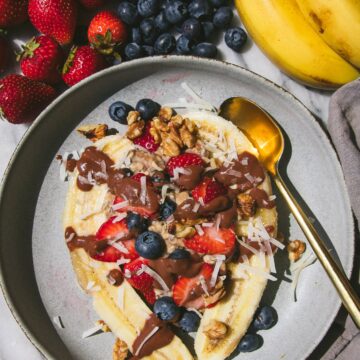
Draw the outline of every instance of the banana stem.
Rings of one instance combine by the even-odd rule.
[[[341,299],[343,304],[349,313],[358,328],[360,328],[360,299],[344,273],[335,261],[326,246],[324,242],[320,237],[311,222],[289,190],[278,173],[274,175],[274,180],[279,190],[283,196],[296,220],[303,231],[311,246],[336,289]]]

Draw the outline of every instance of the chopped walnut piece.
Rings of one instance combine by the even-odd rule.
[[[97,124],[93,125],[84,125],[80,126],[77,130],[80,134],[84,135],[85,137],[93,142],[95,142],[107,136],[108,128],[109,127],[105,124]]]
[[[256,201],[248,194],[238,194],[237,198],[239,205],[239,209],[242,216],[249,217],[254,216],[256,211]]]
[[[224,339],[228,331],[228,328],[226,324],[220,321],[213,319],[208,323],[208,324],[204,326],[203,332],[209,339],[214,340]]]
[[[127,119],[128,125],[130,125],[136,122],[141,120],[141,119],[140,115],[138,111],[130,111],[128,114]]]
[[[161,108],[158,114],[158,117],[162,120],[168,122],[166,121],[170,121],[170,120],[173,115],[173,109],[170,107],[161,107]]]
[[[117,338],[113,347],[113,357],[112,355],[113,360],[124,360],[127,358],[128,354],[128,348],[126,343],[118,338]]]
[[[164,155],[172,157],[175,156],[179,155],[181,153],[181,149],[179,145],[172,139],[170,138],[168,134],[162,138],[161,146],[163,150],[164,154]]]
[[[140,120],[132,123],[129,126],[126,135],[130,140],[132,140],[141,136],[145,127],[145,123],[144,120]]]
[[[295,262],[299,260],[306,249],[306,244],[303,242],[299,240],[293,240],[295,241],[290,241],[288,245],[287,244],[287,248],[289,259],[290,261],[294,261]]]
[[[96,320],[96,325],[100,325],[102,326],[101,330],[104,332],[111,332],[111,331],[107,324],[102,320],[98,320],[97,322]]]

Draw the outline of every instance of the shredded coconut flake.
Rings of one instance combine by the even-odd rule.
[[[158,282],[165,292],[169,292],[170,290],[169,288],[161,276],[156,272],[149,267],[145,265],[142,265],[142,267],[146,273],[156,280]]]
[[[276,199],[276,195],[271,195],[267,198],[271,201],[274,201]]]
[[[210,283],[210,288],[213,288],[215,286],[216,282],[220,269],[220,268],[222,264],[225,259],[220,257],[218,258],[217,259],[211,276]]]
[[[169,190],[169,185],[163,185],[161,191],[161,202],[162,204],[165,200],[167,194],[168,188]]]
[[[215,224],[210,222],[208,223],[203,223],[202,226],[205,227],[213,227],[214,225]]]
[[[142,176],[140,179],[141,190],[140,193],[140,200],[142,204],[145,204],[146,202],[147,191],[146,182],[147,181],[146,176]]]
[[[238,171],[231,169],[229,169],[227,173],[232,176],[239,177],[243,176],[242,175],[242,173]]]
[[[265,246],[267,254],[270,260],[270,270],[272,273],[276,273],[276,268],[273,253],[271,246],[269,241],[265,241]]]
[[[218,214],[216,217],[215,224],[216,231],[219,231],[220,226],[221,218]]]
[[[99,324],[83,332],[82,337],[82,339],[84,339],[91,336],[95,335],[99,332],[101,331],[102,333],[102,324]]]
[[[119,251],[125,254],[129,254],[129,250],[120,242],[117,242],[118,238],[117,240],[113,240],[109,241],[109,245],[110,245]]]
[[[196,223],[195,228],[197,232],[200,236],[204,235],[204,232],[202,228],[198,223],[197,225]]]
[[[202,274],[199,279],[200,283],[201,286],[204,292],[208,297],[209,295],[208,288],[204,277]]]
[[[131,278],[132,276],[131,272],[129,271],[131,270],[125,269],[124,273],[124,277],[127,278]]]
[[[247,166],[248,164],[248,157],[247,159],[246,157],[242,159],[240,163],[244,166]]]
[[[256,179],[249,173],[245,173],[244,175],[247,180],[252,183],[254,183]]]
[[[199,199],[199,204],[200,202],[201,206],[205,206],[204,200],[201,196]]]
[[[156,326],[151,331],[143,340],[140,344],[135,353],[135,356],[139,355],[140,352],[142,348],[149,339],[161,328],[157,326]]]
[[[120,209],[129,205],[129,201],[127,200],[121,202],[120,203],[114,204],[112,206],[112,210],[116,211]]]
[[[122,220],[127,217],[127,213],[121,213],[112,220],[112,223],[116,223],[121,221]]]
[[[241,263],[240,262],[239,267],[242,268],[248,272],[261,276],[267,279],[272,281],[276,281],[277,279],[276,277],[258,268],[256,268],[246,264]]]
[[[196,212],[195,213],[199,210],[201,204],[197,202],[196,202],[192,210],[192,212]]]
[[[73,240],[74,236],[75,238],[75,233],[71,233],[69,237],[65,238],[66,243],[68,243]]]
[[[53,321],[59,328],[63,329],[64,327],[64,325],[60,316],[55,316],[53,317]]]
[[[187,308],[188,312],[189,311],[195,312],[201,319],[203,316],[203,314],[201,312],[194,308]]]
[[[116,262],[117,265],[120,266],[124,264],[126,264],[130,262],[130,259],[126,259],[122,257],[123,258],[118,259]]]
[[[259,255],[259,251],[254,248],[245,242],[239,239],[237,239],[240,244],[248,250],[257,256]]]

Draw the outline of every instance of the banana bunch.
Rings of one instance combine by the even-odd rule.
[[[246,0],[235,0],[235,4],[241,19],[248,32],[254,41],[273,63],[289,76],[307,85],[317,88],[334,89],[359,77],[360,59],[360,11],[360,2],[356,0]]]

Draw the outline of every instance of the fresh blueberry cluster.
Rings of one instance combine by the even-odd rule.
[[[128,25],[130,39],[124,49],[124,58],[130,60],[146,56],[174,54],[187,55],[193,55],[201,57],[215,58],[217,54],[217,48],[213,41],[217,31],[225,31],[225,42],[228,47],[238,52],[246,42],[247,36],[244,30],[239,27],[231,27],[233,16],[233,8],[227,5],[227,0],[129,0],[120,2],[117,12],[122,21]]]

